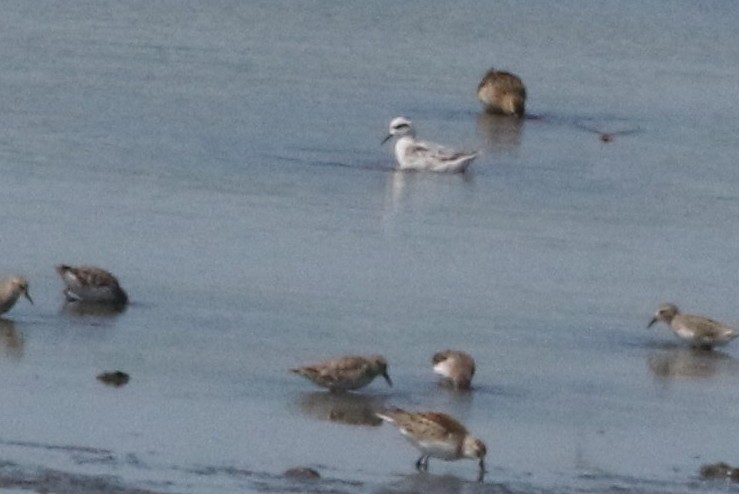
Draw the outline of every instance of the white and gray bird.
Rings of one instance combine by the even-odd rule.
[[[670,303],[662,303],[647,326],[650,327],[659,321],[664,321],[678,337],[689,342],[692,346],[707,349],[726,344],[739,336],[739,332],[733,328],[706,317],[681,313],[677,307]]]
[[[389,135],[381,142],[384,143],[393,137],[397,138],[395,145],[395,156],[400,170],[417,171],[428,171],[444,173],[463,173],[473,160],[478,156],[478,152],[464,152],[449,148],[430,142],[416,139],[414,129],[411,121],[404,117],[396,117],[389,123]]]
[[[65,284],[64,294],[69,301],[76,301],[111,304],[122,307],[128,303],[128,297],[126,293],[121,287],[116,277],[106,270],[91,266],[83,266],[73,267],[66,265],[60,265],[55,268]]]

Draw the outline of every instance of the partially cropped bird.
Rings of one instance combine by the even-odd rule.
[[[0,280],[0,315],[10,310],[15,304],[21,295],[25,296],[32,305],[33,301],[28,291],[29,284],[25,277],[19,276],[12,276],[7,278]]]

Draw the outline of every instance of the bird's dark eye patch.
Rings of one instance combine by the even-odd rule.
[[[404,128],[409,128],[409,125],[405,123],[401,123],[403,124],[399,124],[393,127],[394,130],[398,130]]]

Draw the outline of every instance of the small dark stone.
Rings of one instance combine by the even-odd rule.
[[[296,479],[300,480],[309,479],[316,479],[320,478],[320,474],[315,470],[311,468],[307,467],[296,467],[288,469],[284,472],[284,476],[291,479]]]
[[[126,373],[121,371],[113,371],[111,372],[104,372],[97,376],[97,379],[107,385],[118,387],[122,386],[128,383],[131,377]]]

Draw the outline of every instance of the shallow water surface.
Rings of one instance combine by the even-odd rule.
[[[0,144],[0,272],[27,275],[36,306],[22,299],[0,322],[0,489],[9,492],[372,492],[379,493],[738,492],[734,484],[702,482],[700,465],[736,459],[739,362],[735,346],[710,353],[685,349],[662,324],[648,332],[644,327],[662,300],[737,325],[736,290],[739,201],[739,101],[732,97],[739,76],[736,7],[732,2],[460,2],[386,2],[358,5],[329,2],[4,2],[1,112],[6,120]],[[392,427],[379,425],[372,412],[382,406],[440,410],[457,417],[488,444],[488,475],[477,484],[475,463],[431,460],[429,475],[413,471],[417,453]],[[394,173],[391,146],[379,146],[391,117],[411,117],[421,137],[483,152],[465,176]],[[384,353],[395,387],[378,380],[357,395],[333,397],[287,370],[345,353]],[[55,264],[99,264],[115,273],[133,300],[126,311],[113,314],[64,309]],[[483,115],[474,96],[477,81],[491,65],[519,73],[529,87],[528,119],[515,121]],[[429,358],[444,347],[466,350],[478,360],[473,393],[457,393],[436,386]],[[120,388],[105,386],[95,376],[115,369],[128,372],[132,380]],[[323,479],[301,482],[281,475],[297,465],[315,468]]]

